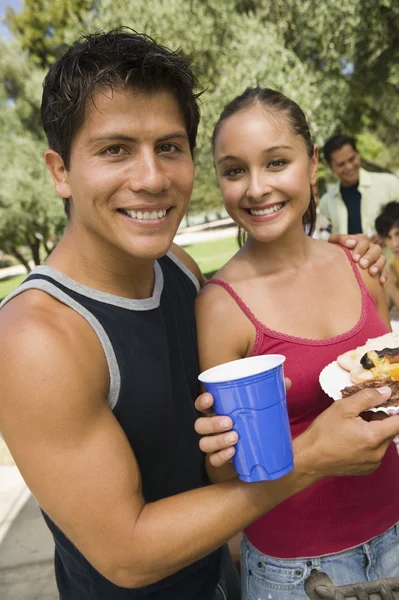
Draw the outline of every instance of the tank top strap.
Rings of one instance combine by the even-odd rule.
[[[258,320],[249,308],[241,298],[229,284],[222,280],[215,278],[213,278],[208,281],[206,285],[211,284],[215,284],[220,286],[226,290],[228,294],[232,297],[247,317],[255,326],[257,330],[263,326]]]
[[[350,250],[344,246],[340,245],[346,254],[349,262],[355,275],[360,288],[362,293],[363,300],[367,297],[371,300],[374,305],[376,304],[375,300],[365,284],[359,270],[358,264],[354,260],[352,254]],[[364,302],[363,302],[363,310],[365,310]]]

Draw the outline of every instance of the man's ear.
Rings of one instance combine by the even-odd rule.
[[[315,145],[314,148],[313,155],[311,159],[310,174],[310,181],[311,185],[316,185],[317,183],[317,174],[319,158],[319,149],[317,145]]]
[[[72,196],[68,180],[68,172],[65,166],[64,162],[59,153],[50,149],[45,152],[44,157],[46,165],[52,177],[54,184],[56,193],[62,198],[69,198]]]

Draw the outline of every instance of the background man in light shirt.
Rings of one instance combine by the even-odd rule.
[[[320,203],[320,213],[328,218],[332,225],[332,232],[347,233],[351,234],[364,233],[370,236],[375,233],[374,222],[383,205],[390,201],[399,200],[399,179],[390,173],[377,173],[367,171],[361,167],[361,157],[356,147],[356,142],[354,138],[340,133],[328,139],[323,148],[324,157],[332,172],[339,178],[335,186],[331,186],[322,197]]]

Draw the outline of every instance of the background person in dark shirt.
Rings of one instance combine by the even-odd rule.
[[[361,167],[361,156],[357,150],[355,138],[340,133],[328,139],[323,148],[324,157],[332,172],[337,176],[339,180],[335,186],[331,186],[321,199],[320,206],[320,213],[326,216],[331,222],[333,232],[354,234],[359,233],[365,233],[370,236],[375,234],[374,222],[382,206],[388,202],[399,198],[399,181],[393,174],[367,171]]]

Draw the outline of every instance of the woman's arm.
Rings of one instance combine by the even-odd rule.
[[[372,277],[367,270],[363,269],[359,269],[360,274],[368,290],[374,299],[376,303],[377,312],[380,318],[388,327],[391,331],[391,327],[387,299],[384,287],[380,285],[379,281]]]
[[[196,301],[196,313],[198,337],[198,346],[201,371],[223,363],[242,358],[249,354],[251,346],[250,334],[252,325],[226,291],[218,285],[208,284],[199,294]],[[234,446],[237,440],[237,434],[231,430],[232,422],[229,417],[221,417],[212,416],[210,422],[215,426],[215,432],[226,431],[226,433],[219,433],[212,438],[214,451],[221,449],[218,457],[221,461],[214,460],[212,465],[207,457],[206,464],[208,475],[213,483],[227,480],[238,476],[230,463],[226,464],[234,455],[235,451]],[[207,408],[202,399],[200,411]],[[207,411],[207,419],[214,413]],[[206,395],[201,398],[208,398],[212,402],[211,396]],[[199,446],[204,450],[202,446],[202,439]],[[223,469],[218,464],[224,464]]]

